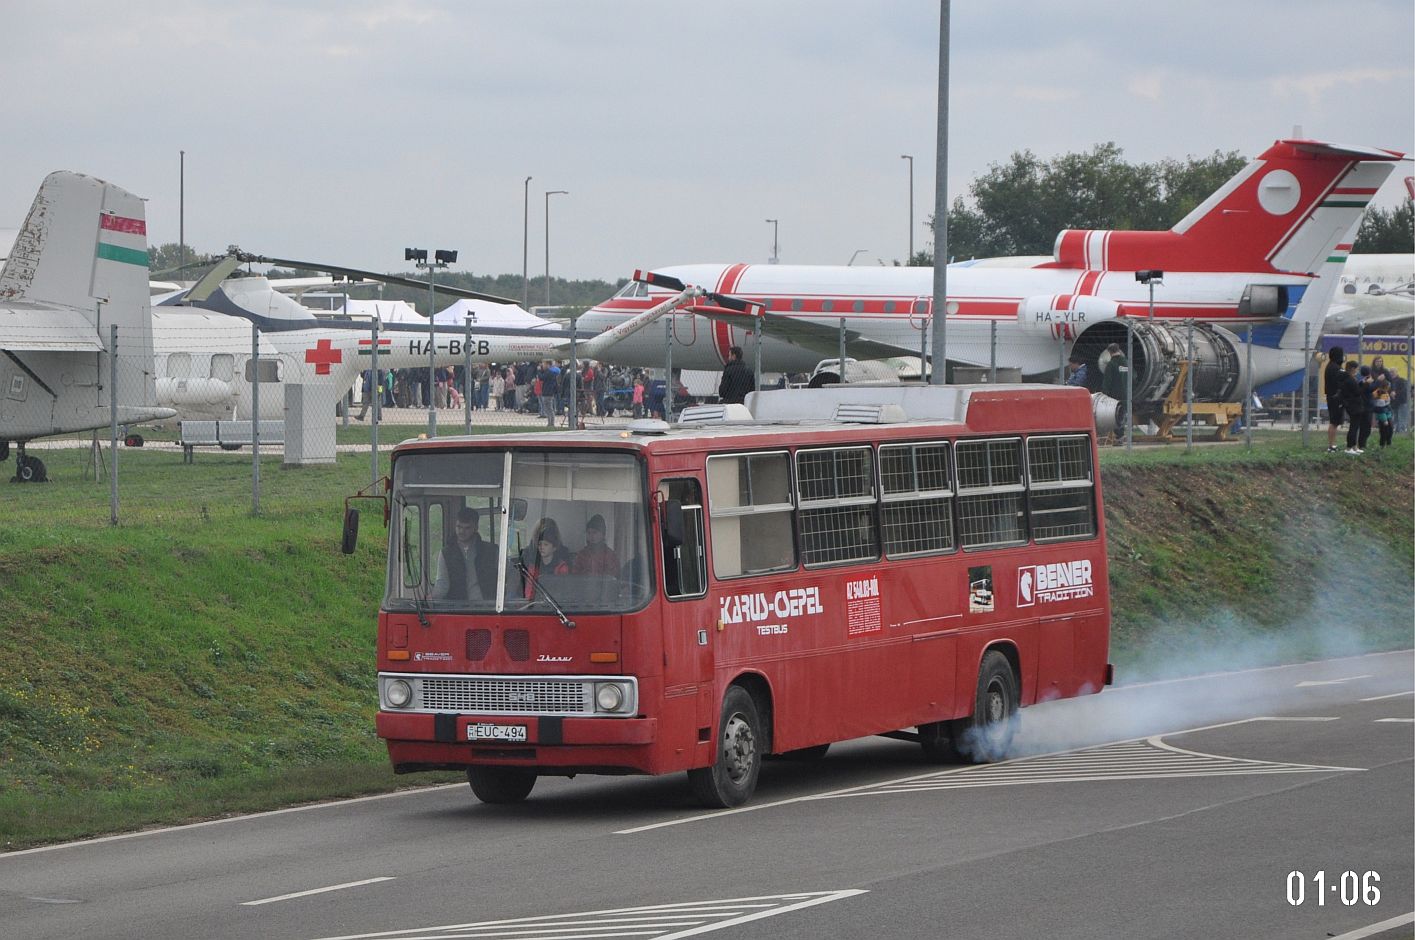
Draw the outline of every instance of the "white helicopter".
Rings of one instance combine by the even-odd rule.
[[[46,177],[0,271],[0,460],[8,459],[11,443],[17,448],[15,482],[43,482],[48,476],[42,460],[25,454],[25,443],[36,438],[105,427],[115,419],[121,424],[148,422],[172,416],[174,410],[158,406],[153,375],[152,315],[149,301],[147,244],[143,199],[115,185],[77,172],[58,171]],[[116,353],[111,342],[116,325],[118,339]]]
[[[341,397],[372,363],[372,322],[345,316],[319,315],[279,292],[264,277],[230,277],[241,263],[272,264],[325,271],[346,276],[426,288],[424,281],[330,265],[253,255],[234,248],[192,288],[159,299],[153,309],[153,341],[157,372],[156,389],[159,402],[175,410],[180,419],[250,419],[252,415],[252,326],[259,327],[260,419],[280,418],[283,396],[265,393],[282,383],[327,384]],[[559,328],[487,326],[436,322],[430,335],[427,323],[392,322],[378,325],[378,365],[379,369],[419,368],[429,365],[429,341],[434,342],[436,365],[459,365],[466,361],[506,363],[570,357],[572,342],[580,359],[601,359],[613,346],[672,311],[709,295],[694,287],[674,293],[656,305],[601,332],[573,334]],[[438,286],[438,293],[514,306],[515,301],[450,286]],[[712,295],[725,306],[750,313],[750,305],[734,298]]]

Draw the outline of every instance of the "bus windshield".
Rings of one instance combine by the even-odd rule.
[[[503,613],[624,612],[642,607],[652,593],[647,564],[644,472],[640,461],[631,454],[558,450],[512,451],[502,449],[414,453],[399,457],[394,471],[392,537],[385,604],[387,609]]]

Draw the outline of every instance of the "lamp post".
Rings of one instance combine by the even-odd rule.
[[[528,283],[528,205],[529,183],[533,178],[529,175],[525,178],[524,185],[523,212],[523,308],[528,309],[528,294],[529,290]]]
[[[779,220],[773,219],[765,219],[766,222],[773,225],[773,249],[772,256],[770,260],[770,264],[777,264],[779,260],[778,249],[778,224]]]
[[[852,266],[854,261],[858,255],[869,250],[867,249],[856,249],[847,263],[847,266]]]
[[[551,292],[549,258],[550,229],[549,220],[549,208],[550,196],[558,194],[569,194],[569,191],[558,190],[556,191],[546,191],[545,196],[545,258],[546,280],[546,305],[549,306],[551,301]]]
[[[185,151],[180,149],[179,154],[179,270],[178,280],[185,278],[186,252],[184,225],[184,177]]]
[[[949,301],[947,297],[948,227],[947,185],[949,86],[951,0],[940,0],[940,38],[937,125],[935,202],[934,226],[935,230],[935,246],[933,272],[933,323],[931,384],[947,384],[947,326]]]
[[[908,253],[906,257],[906,267],[911,263],[914,252],[913,235],[913,212],[914,208],[913,199],[913,181],[914,157],[910,155],[901,155],[901,159],[908,160],[909,192],[908,214],[909,218]]]
[[[1133,329],[1127,329],[1127,341],[1126,358],[1127,362],[1125,414],[1126,418],[1126,450],[1131,450],[1133,435],[1133,380],[1135,365],[1133,359]],[[1157,269],[1148,269],[1135,272],[1136,281],[1148,286],[1149,292],[1148,320],[1153,321],[1154,313],[1154,290],[1156,285],[1163,283],[1164,271]],[[1188,367],[1192,372],[1192,362]]]
[[[427,271],[429,296],[428,367],[427,393],[428,397],[428,438],[436,437],[435,360],[436,351],[435,330],[435,302],[434,288],[435,270],[440,267],[445,268],[456,262],[458,254],[456,250],[434,250],[432,261],[428,261],[428,251],[424,249],[406,248],[405,253],[405,261],[413,261],[416,268]]]

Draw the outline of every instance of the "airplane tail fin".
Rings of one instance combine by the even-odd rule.
[[[97,326],[97,301],[103,301],[103,322],[118,322],[121,327],[135,322],[148,303],[148,255],[143,200],[122,188],[83,174],[62,171],[49,174],[42,184],[0,275],[0,300],[17,299],[54,304],[92,312]]]
[[[1360,220],[1365,208],[1403,154],[1393,151],[1304,140],[1278,140],[1167,232],[1063,230],[1057,237],[1053,267],[1076,267],[1103,270],[1135,270],[1152,269],[1209,272],[1247,271],[1316,274]]]
[[[108,348],[111,326],[118,326],[120,367],[116,397],[127,406],[153,403],[153,350],[146,227],[143,200],[120,187],[84,174],[61,171],[46,176],[0,273],[0,301],[19,300],[70,308],[88,321],[103,348]]]

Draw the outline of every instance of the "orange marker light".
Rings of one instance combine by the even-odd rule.
[[[604,664],[612,664],[619,662],[619,655],[615,652],[592,652],[589,657],[591,663]]]
[[[410,652],[407,650],[390,650],[388,653],[388,659],[392,661],[406,661],[410,659]]]

